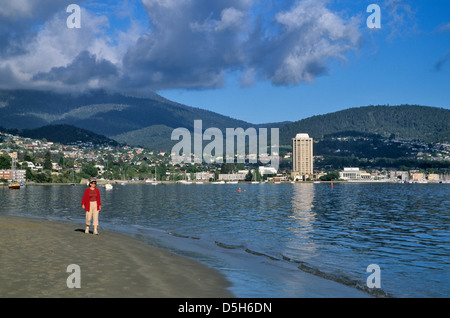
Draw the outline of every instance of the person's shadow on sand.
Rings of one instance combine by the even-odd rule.
[[[83,229],[77,228],[79,229],[76,229],[73,231],[85,233],[85,229]],[[94,233],[91,231],[89,231],[89,233]]]

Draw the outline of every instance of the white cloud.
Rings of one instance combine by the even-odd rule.
[[[387,23],[385,23],[390,31],[389,37],[392,38],[399,36],[406,32],[416,29],[417,25],[416,24],[415,13],[410,4],[410,2],[403,0],[385,0],[382,4],[382,13],[383,11],[382,19],[387,20]]]
[[[245,25],[245,20],[246,14],[244,11],[235,9],[236,8],[231,7],[229,8],[225,8],[221,13],[221,20],[217,22],[216,26],[215,27],[215,31],[223,31],[228,29],[232,29],[241,28],[244,23]]]
[[[290,5],[291,1],[283,1],[283,11],[270,15],[256,11],[264,5],[250,0],[217,0],[211,1],[189,0],[142,0],[142,5],[146,12],[149,20],[144,22],[133,20],[131,5],[117,6],[128,12],[130,19],[126,27],[117,28],[104,13],[112,10],[100,10],[105,4],[98,4],[96,12],[96,3],[79,1],[82,12],[82,29],[69,29],[65,26],[68,13],[64,10],[71,0],[19,0],[0,7],[0,16],[10,14],[10,23],[0,22],[6,31],[0,31],[0,77],[9,78],[11,83],[20,83],[25,86],[52,86],[79,89],[85,83],[86,88],[104,85],[108,88],[155,90],[173,88],[211,88],[223,86],[226,72],[238,71],[242,73],[241,85],[247,86],[259,79],[267,80],[277,85],[295,85],[305,81],[312,81],[318,76],[327,73],[329,60],[337,58],[345,59],[346,53],[357,47],[361,36],[355,18],[346,21],[336,13],[327,8],[325,1],[300,0]],[[95,68],[91,73],[85,68],[85,77],[75,70],[75,66],[82,68],[82,63]],[[118,12],[115,16],[123,19],[127,17],[127,12]],[[15,27],[16,38],[11,37],[10,25]],[[102,78],[99,74],[108,74],[107,78]],[[143,27],[148,21],[150,28]],[[70,74],[76,77],[70,81]],[[2,80],[0,87],[6,86]]]
[[[303,81],[312,82],[317,76],[327,73],[327,62],[333,58],[344,58],[347,52],[358,47],[358,43],[361,36],[358,27],[358,22],[355,18],[347,22],[326,8],[324,1],[305,0],[298,2],[288,11],[278,13],[275,18],[280,27],[279,33],[275,36],[269,38],[261,45],[261,49],[254,49],[255,54],[261,56],[253,57],[254,61],[263,61],[253,66],[263,72],[265,78],[270,79],[274,84],[283,85],[291,85],[298,84]]]
[[[132,21],[129,28],[116,33],[118,41],[112,41],[111,37],[109,20],[106,16],[98,15],[82,7],[81,15],[82,27],[78,29],[71,29],[67,27],[66,22],[68,15],[63,5],[56,11],[33,32],[29,31],[23,33],[23,37],[27,41],[20,41],[20,50],[15,54],[5,54],[0,60],[0,77],[7,76],[22,84],[20,86],[53,88],[66,88],[82,89],[98,87],[101,83],[106,86],[114,84],[114,80],[108,83],[97,78],[90,79],[86,77],[84,84],[77,80],[78,73],[72,72],[73,65],[82,66],[80,62],[85,61],[87,66],[103,67],[108,66],[110,70],[112,65],[120,67],[124,55],[130,45],[134,44],[142,32],[142,25]],[[102,74],[98,69],[86,75]],[[72,73],[75,77],[72,81],[66,77]],[[79,56],[84,52],[88,53],[91,59],[82,54],[83,60]],[[59,74],[63,77],[59,80],[53,75]],[[0,83],[2,88],[13,86]],[[116,67],[115,75],[119,74]]]
[[[5,0],[0,2],[0,17],[5,18],[23,18],[30,17],[33,13],[33,2],[29,0],[21,0],[9,1]]]

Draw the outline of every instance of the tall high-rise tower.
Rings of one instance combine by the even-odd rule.
[[[296,137],[292,139],[293,143],[293,159],[292,157],[293,165],[293,175],[300,176],[307,176],[311,177],[313,174],[313,138],[310,138],[308,134],[302,133],[298,133]]]

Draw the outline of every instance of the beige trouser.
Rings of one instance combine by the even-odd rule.
[[[95,201],[91,201],[90,204],[90,210],[88,211],[86,211],[86,225],[90,227],[91,221],[93,218],[93,226],[98,226],[98,218],[99,212],[97,208],[97,202]]]

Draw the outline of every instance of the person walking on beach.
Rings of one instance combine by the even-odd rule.
[[[98,218],[102,203],[101,202],[100,191],[96,187],[96,179],[91,179],[89,184],[89,188],[86,189],[83,196],[81,204],[83,209],[85,209],[86,213],[86,228],[85,233],[89,235],[89,227],[93,218],[94,234],[98,236],[98,229],[97,231],[98,223]]]

